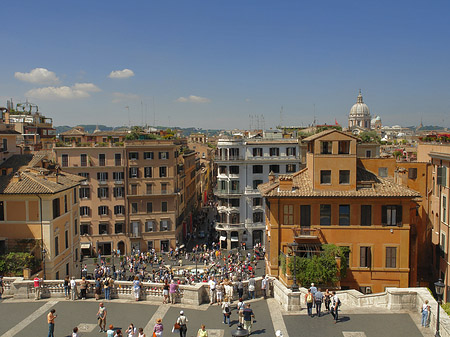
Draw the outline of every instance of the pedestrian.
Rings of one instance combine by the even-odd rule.
[[[133,283],[133,289],[136,302],[137,301],[139,301],[140,292],[141,286],[141,284],[137,275],[136,277],[135,275]]]
[[[252,274],[248,282],[248,290],[249,294],[248,299],[255,299],[256,281],[253,274]]]
[[[178,316],[176,323],[179,325],[179,329],[180,337],[186,337],[187,329],[188,318],[184,315],[184,311],[182,309],[180,312],[179,318]]]
[[[331,308],[331,313],[334,319],[334,323],[336,324],[338,320],[338,313],[339,307],[341,303],[335,291],[333,291],[332,294],[333,294]]]
[[[176,296],[178,288],[178,285],[174,282],[176,281],[172,279],[171,283],[169,287],[170,300],[172,304],[176,304]]]
[[[49,328],[48,337],[54,337],[55,317],[56,319],[57,315],[55,314],[56,310],[55,309],[51,309],[47,316],[47,319]]]
[[[330,306],[331,298],[332,294],[330,293],[328,289],[326,289],[326,291],[324,295],[324,297],[325,307],[328,312],[330,312]]]
[[[123,335],[121,331],[121,329],[117,329],[119,330],[116,330],[114,337],[123,337]]]
[[[269,282],[268,275],[266,275],[262,280],[261,285],[261,289],[263,293],[264,299],[267,299],[268,294]]]
[[[80,282],[80,287],[81,297],[84,301],[86,299],[86,295],[88,283],[85,278],[86,277],[82,277],[81,281]]]
[[[111,282],[112,279],[108,276],[107,277],[104,282],[104,286],[105,300],[110,300]]]
[[[159,317],[156,321],[156,323],[153,330],[156,337],[161,337],[163,336],[163,332],[164,328],[163,329],[162,319],[160,318]]]
[[[114,326],[111,324],[110,323],[108,330],[106,331],[107,337],[114,337],[115,332],[114,330]]]
[[[145,333],[143,332],[143,328],[139,328],[138,331],[138,337],[146,337]]]
[[[305,296],[305,301],[307,305],[307,308],[308,316],[312,317],[312,310],[314,299],[314,298],[311,292],[311,289],[308,289],[308,291],[306,295]]]
[[[239,298],[239,301],[237,305],[238,314],[239,318],[238,317],[239,325],[242,327],[244,323],[243,317],[243,311],[245,308],[245,304],[242,298],[243,297]]]
[[[210,277],[212,278],[208,281],[210,296],[210,305],[214,304],[215,303],[216,295],[216,282],[214,278],[215,277]]]
[[[78,327],[75,327],[73,328],[72,337],[79,337],[78,332]]]
[[[202,324],[200,329],[198,330],[197,337],[208,337],[208,334],[206,328],[204,324]]]
[[[425,302],[422,306],[421,312],[422,316],[421,323],[422,327],[427,327],[429,312],[430,314],[430,306],[428,303],[430,302],[427,300],[425,300]]]
[[[95,299],[98,300],[100,299],[101,295],[101,285],[102,285],[100,277],[97,277],[95,283]]]
[[[237,283],[237,285],[238,297],[241,298],[243,297],[243,292],[244,288],[243,283],[241,278],[240,277]]]
[[[107,312],[106,308],[102,302],[99,303],[99,308],[97,314],[98,325],[100,328],[99,332],[106,332],[106,324]]]
[[[68,275],[67,274],[64,280],[64,289],[65,299],[69,299],[70,293],[70,279]]]
[[[0,300],[2,297],[2,295],[4,291],[4,285],[3,276],[0,276]]]
[[[222,305],[224,290],[224,282],[218,282],[216,286],[216,297],[218,305]]]
[[[76,278],[72,276],[70,283],[71,293],[71,298],[74,302],[76,300],[77,294],[77,284],[75,279]]]
[[[315,294],[314,296],[316,312],[316,314],[319,318],[321,315],[321,307],[323,300],[323,294],[319,288]]]
[[[41,279],[37,276],[36,276],[33,281],[34,281],[35,300],[39,300],[41,296],[41,287],[42,279]]]
[[[222,305],[223,321],[224,324],[229,324],[227,325],[231,326],[230,320],[231,312],[231,308],[230,303],[228,297],[226,297],[225,300]]]
[[[316,291],[317,293],[317,289],[314,284],[315,283],[311,283],[311,285],[310,289],[313,296],[315,296]]]
[[[133,323],[130,323],[129,327],[128,328],[125,332],[126,333],[128,337],[136,337],[137,331],[137,330]]]
[[[250,304],[248,303],[243,311],[243,313],[244,329],[248,330],[250,336],[252,328],[252,317],[254,320],[255,316],[251,308],[250,309]]]

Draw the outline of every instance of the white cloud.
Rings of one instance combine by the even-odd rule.
[[[25,95],[30,97],[47,100],[68,99],[74,99],[90,97],[90,92],[95,92],[102,91],[97,86],[91,83],[77,83],[71,87],[68,86],[52,87],[37,88],[29,90]]]
[[[111,72],[108,77],[111,78],[127,78],[131,77],[135,75],[133,71],[129,69],[125,68],[127,69],[120,70],[116,70]]]
[[[139,99],[139,96],[135,94],[130,93],[126,93],[114,92],[113,94],[114,100],[113,98],[112,103],[119,103],[125,101],[134,100]]]
[[[17,72],[16,71],[14,75],[16,79],[27,82],[41,84],[58,84],[59,80],[55,73],[44,68],[36,68],[27,73]]]
[[[210,99],[203,97],[192,95],[191,95],[187,97],[180,97],[175,101],[184,103],[186,102],[195,103],[206,103],[210,102]]]

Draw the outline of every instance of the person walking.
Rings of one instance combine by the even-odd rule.
[[[330,306],[331,298],[332,294],[330,293],[328,289],[326,289],[326,291],[324,295],[324,297],[325,307],[328,312],[330,312]]]
[[[323,300],[323,294],[319,288],[315,294],[314,296],[316,312],[316,314],[319,318],[321,315],[321,307]]]
[[[163,336],[163,332],[164,328],[163,329],[162,319],[160,318],[159,317],[156,321],[156,323],[153,330],[156,337],[161,337]]]
[[[101,296],[101,289],[102,283],[100,277],[97,277],[95,281],[95,300],[99,300]]]
[[[54,337],[55,317],[56,319],[57,315],[55,314],[56,310],[55,309],[51,309],[47,316],[47,319],[49,328],[48,337]]]
[[[114,327],[111,323],[109,326],[109,329],[106,331],[107,337],[114,337],[115,331],[114,332]]]
[[[428,318],[430,311],[430,306],[428,303],[430,302],[427,300],[424,301],[426,302],[422,305],[422,309],[421,312],[422,316],[421,323],[422,327],[427,327],[428,323]]]
[[[69,299],[70,295],[70,279],[68,275],[67,274],[64,280],[64,289],[65,299]]]
[[[247,304],[245,309],[243,311],[244,329],[248,330],[250,336],[252,329],[252,317],[254,320],[255,316],[251,308],[250,309],[250,304]]]
[[[238,295],[239,298],[243,298],[243,296],[244,286],[242,281],[240,277],[237,283],[237,287]]]
[[[33,281],[35,294],[35,300],[39,300],[41,296],[41,287],[42,279],[41,279],[37,276],[36,276]]]
[[[146,337],[145,333],[143,332],[143,328],[139,328],[138,331],[138,337]]]
[[[248,299],[255,299],[256,281],[253,275],[252,274],[248,282]]]
[[[169,288],[170,300],[172,304],[176,304],[176,298],[178,287],[178,286],[175,282],[175,280],[172,280],[170,285]]]
[[[238,317],[239,324],[242,328],[244,323],[243,318],[243,311],[245,308],[245,304],[242,298],[239,298],[239,301],[237,305],[238,315],[239,319]]]
[[[97,314],[98,325],[100,328],[99,332],[106,332],[106,324],[107,312],[106,308],[103,303],[102,301],[100,304],[99,302],[99,308]]]
[[[180,326],[179,331],[180,337],[186,337],[187,329],[188,318],[184,315],[184,311],[182,310],[181,309],[179,317],[177,319],[176,323]]]
[[[75,301],[77,296],[77,284],[75,279],[76,278],[72,276],[70,283],[71,293],[71,300]]]
[[[315,294],[317,291],[317,287],[315,287],[314,283],[311,283],[311,285],[310,289],[313,296],[315,296]]]
[[[338,312],[340,304],[340,300],[337,295],[335,291],[333,291],[332,294],[333,294],[332,301],[331,309],[331,313],[334,319],[334,323],[336,324],[338,320]]]
[[[88,283],[85,278],[86,277],[82,277],[82,280],[80,282],[80,289],[82,301],[86,299],[86,295]]]
[[[231,308],[230,303],[228,297],[226,297],[225,300],[222,305],[222,311],[224,320],[223,323],[228,325],[231,326],[230,320],[231,312]]]
[[[215,303],[216,295],[216,282],[214,278],[215,277],[211,277],[211,278],[208,282],[209,287],[210,301],[210,305],[214,304]]]
[[[170,292],[169,294],[170,289],[170,285],[168,283],[167,279],[166,279],[163,286],[163,304],[165,304],[169,303],[170,299]]]
[[[105,300],[110,300],[111,282],[112,279],[108,276],[105,280],[104,282],[104,286]]]
[[[305,296],[305,301],[307,305],[307,310],[308,316],[312,317],[312,310],[314,299],[314,297],[311,292],[311,289],[308,289],[308,291],[306,295]]]
[[[141,288],[141,284],[137,275],[136,277],[135,275],[133,283],[133,289],[136,302],[137,301],[139,301],[140,292]]]
[[[268,275],[266,275],[262,280],[261,285],[261,289],[263,293],[264,299],[267,299],[268,295],[269,282]]]
[[[200,329],[198,330],[197,337],[208,337],[208,334],[206,328],[204,324],[202,324]]]
[[[78,327],[74,327],[72,333],[72,337],[79,337],[78,332]]]

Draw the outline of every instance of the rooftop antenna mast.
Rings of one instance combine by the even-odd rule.
[[[280,111],[280,128],[283,124],[283,106],[282,104]]]
[[[127,109],[128,113],[128,125],[131,130],[130,112],[129,107],[130,106],[126,106],[125,109]]]
[[[261,117],[262,131],[266,130],[265,129],[265,125],[264,116],[262,113]]]
[[[153,126],[156,127],[156,115],[155,102],[154,95],[152,98],[153,103],[152,101],[153,107]]]

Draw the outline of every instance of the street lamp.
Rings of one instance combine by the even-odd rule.
[[[442,281],[442,279],[439,279],[438,282],[436,282],[434,283],[438,301],[437,310],[436,330],[436,334],[435,335],[436,337],[440,337],[439,325],[440,315],[440,301],[444,291],[445,285]]]
[[[195,281],[198,282],[198,269],[197,265],[198,261],[197,256],[197,252],[194,253],[195,263],[195,268],[196,272]]]
[[[294,269],[293,278],[293,283],[291,287],[292,292],[297,292],[299,291],[299,287],[297,283],[296,274],[296,253],[295,253],[298,246],[298,243],[294,241],[293,243],[287,245],[292,248],[293,258]]]

